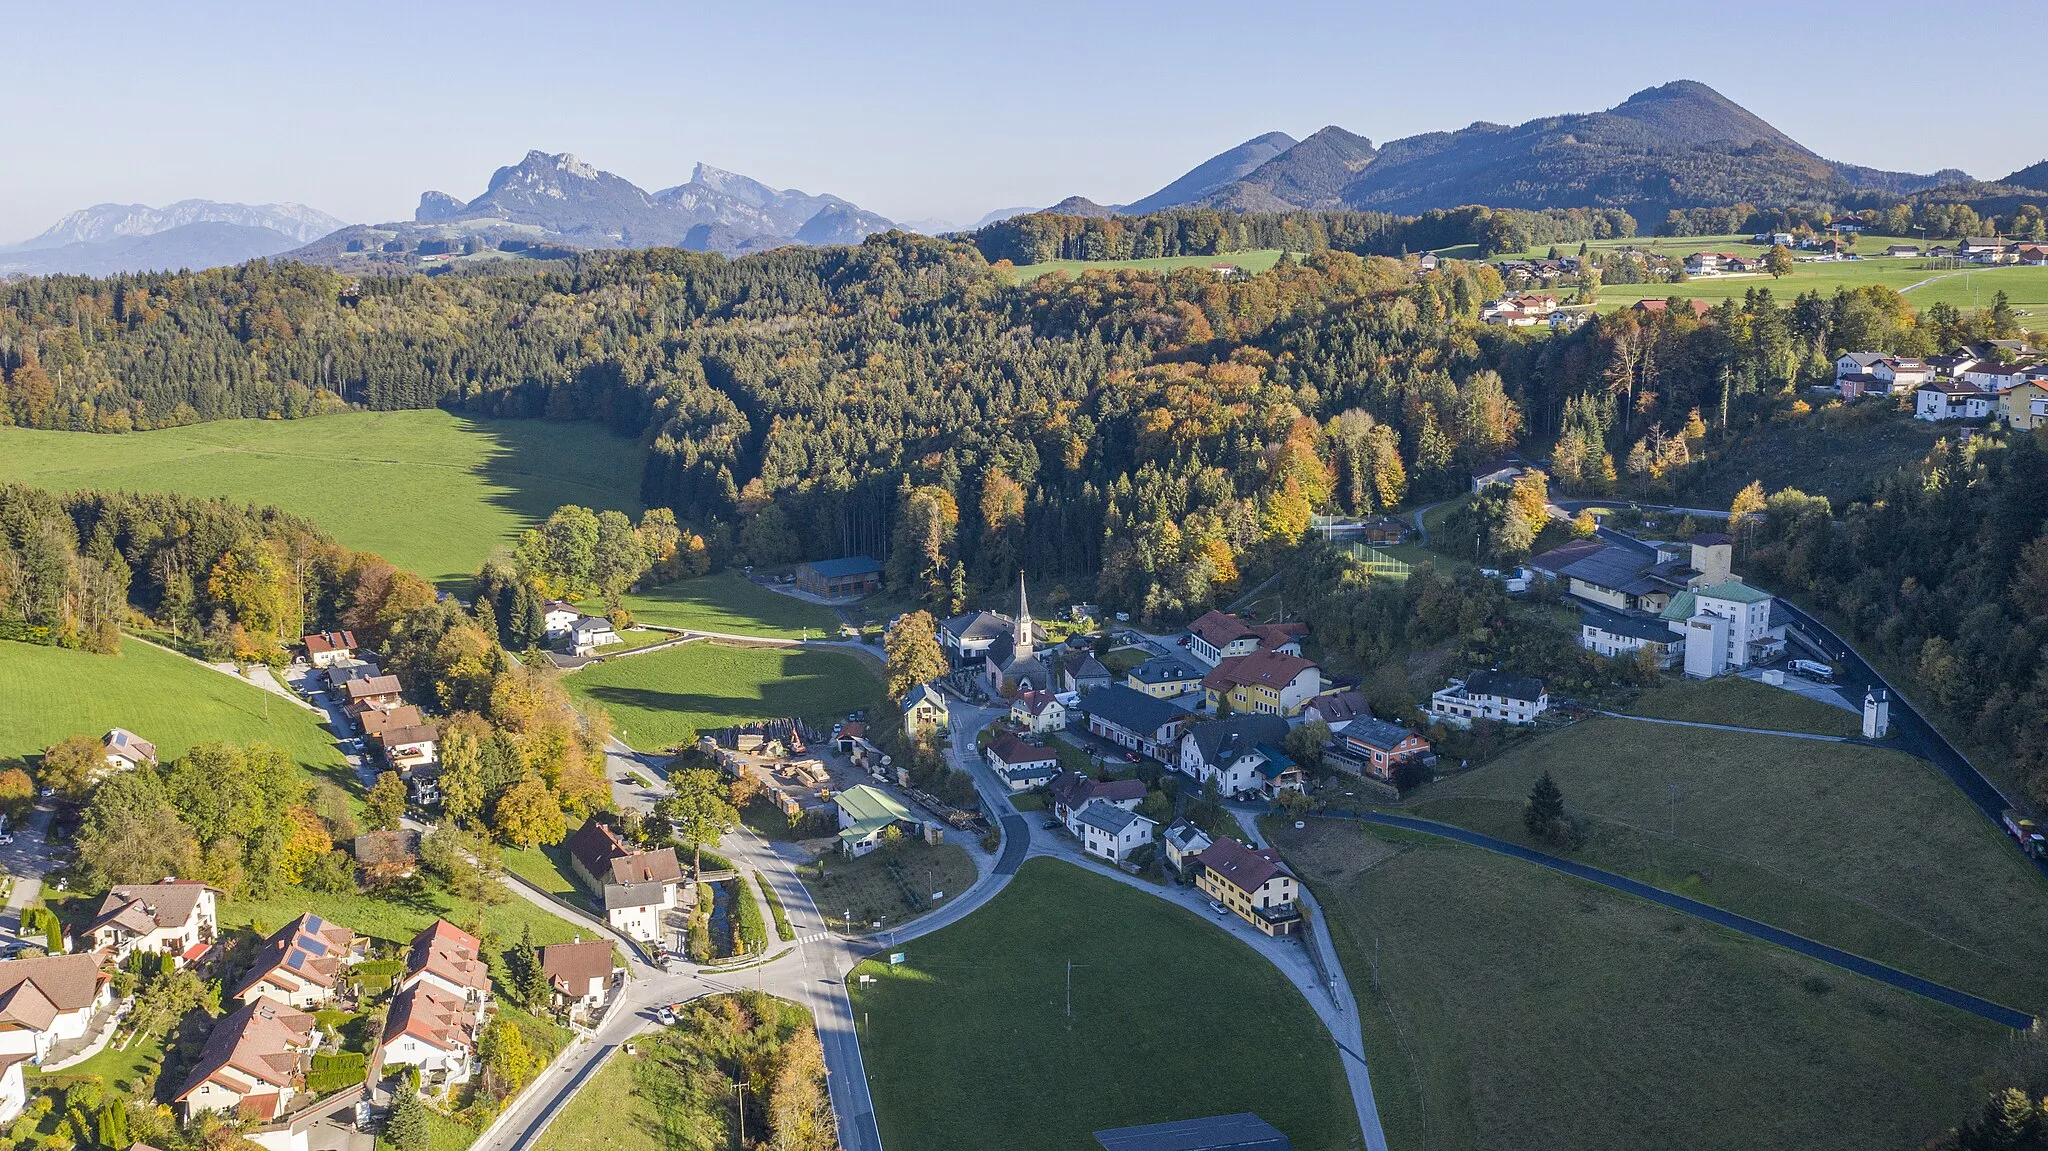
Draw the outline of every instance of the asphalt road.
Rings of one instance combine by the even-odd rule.
[[[2028,1030],[2034,1021],[2031,1015],[1705,903],[1659,889],[1639,881],[1473,831],[1433,821],[1386,813],[1367,812],[1356,814],[1329,813],[1331,818],[1349,819],[1426,834],[1474,846],[1545,867],[1640,898],[1787,949],[2018,1030]]]

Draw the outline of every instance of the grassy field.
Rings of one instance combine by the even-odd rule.
[[[615,1052],[598,1072],[578,1089],[538,1141],[535,1151],[668,1151],[659,1104],[645,1093],[640,1082],[642,1062],[649,1056]]]
[[[890,860],[881,850],[853,860],[831,852],[819,860],[825,866],[822,877],[811,865],[800,869],[799,876],[828,925],[836,929],[865,931],[878,921],[891,928],[925,913],[966,891],[977,877],[974,862],[964,849],[952,844],[927,845],[913,841],[905,844],[894,861],[901,878],[889,874]],[[929,897],[936,892],[944,893],[940,903],[932,903]],[[851,928],[846,921],[849,910],[853,916]]]
[[[1861,713],[1844,710],[1787,690],[1735,676],[1727,676],[1705,681],[1670,679],[1643,694],[1622,710],[1650,717],[1829,735],[1860,736]]]
[[[1752,288],[1768,288],[1780,302],[1814,289],[1829,296],[1838,288],[1877,284],[1904,291],[1906,300],[1919,309],[1940,301],[1965,309],[1990,306],[1995,292],[2005,290],[2012,305],[2024,315],[2038,317],[2048,311],[2048,267],[1971,268],[1967,271],[1940,269],[1921,259],[1871,259],[1856,261],[1801,264],[1779,281],[1762,274],[1700,278],[1674,284],[1604,284],[1599,293],[1595,309],[1606,313],[1646,298],[1662,299],[1673,296],[1716,303],[1724,299],[1740,299]]]
[[[179,756],[196,743],[217,740],[245,744],[263,740],[290,753],[310,770],[331,775],[346,786],[354,784],[352,775],[317,714],[181,656],[128,638],[118,655],[108,656],[0,640],[0,756],[33,756],[52,743],[74,734],[102,735],[109,727],[124,726],[156,744],[163,761]]]
[[[665,585],[646,593],[624,596],[624,605],[640,624],[786,639],[835,637],[842,622],[833,609],[764,588],[735,573],[725,572]]]
[[[2048,1010],[2048,884],[1935,768],[1901,752],[1744,733],[1672,728],[1601,718],[1529,741],[1482,768],[1425,789],[1417,814],[1524,842],[1520,810],[1538,774],[1548,769],[1588,836],[1574,858],[1624,873],[2022,1009]]]
[[[1378,1105],[1392,1148],[1458,1151],[1511,1147],[1532,1151],[1795,1148],[1810,1151],[1916,1147],[1971,1111],[1978,1077],[2008,1040],[1996,1025],[1640,902],[1490,853],[1418,837],[1378,838],[1358,825],[1312,820],[1303,832],[1281,822],[1268,833],[1311,882],[1355,991]],[[1845,1084],[1859,1084],[1854,1107],[1835,1107]]]
[[[694,740],[695,733],[750,721],[796,716],[822,722],[826,727],[852,710],[875,707],[881,697],[881,686],[861,662],[849,653],[829,650],[730,646],[713,642],[695,642],[657,652],[593,665],[564,676],[563,682],[572,695],[607,708],[628,744],[644,750],[657,750]]]
[[[88,488],[171,491],[275,505],[309,519],[351,547],[369,550],[443,584],[468,577],[488,554],[564,502],[637,513],[641,448],[593,424],[481,419],[428,410],[352,413],[289,421],[225,421],[123,436],[0,428],[0,481],[19,481],[61,490]]]
[[[1132,260],[1059,260],[1015,267],[1009,274],[1012,283],[1027,283],[1051,272],[1058,271],[1077,277],[1088,270],[1163,272],[1186,268],[1207,268],[1214,264],[1232,264],[1247,274],[1258,274],[1269,270],[1277,263],[1280,253],[1279,249],[1260,249],[1206,256],[1182,256]]]
[[[560,845],[503,848],[501,852],[505,870],[546,892],[588,909],[594,906],[589,894],[574,879],[567,849]]]
[[[1716,447],[1708,462],[1682,476],[1678,502],[1693,506],[1725,507],[1734,494],[1753,480],[1760,480],[1769,492],[1791,487],[1840,502],[1867,496],[1876,480],[1926,456],[1937,441],[1953,431],[1903,414],[1870,410],[1885,401],[1865,400],[1840,409],[1816,411],[1804,417],[1778,421],[1746,433],[1732,444]]]
[[[221,927],[251,927],[266,933],[309,911],[373,939],[391,942],[407,942],[437,918],[447,918],[459,925],[474,920],[475,905],[459,902],[438,887],[428,886],[416,897],[357,894],[325,894],[292,887],[274,900],[223,899],[218,906]],[[584,930],[507,891],[504,900],[484,910],[483,922],[501,950],[518,945],[525,927],[531,926],[536,944],[566,942]]]
[[[1277,970],[1246,947],[1182,909],[1065,863],[1034,858],[996,899],[963,921],[905,946],[906,964],[864,963],[855,970],[876,983],[849,982],[882,1141],[894,1151],[1004,1150],[1089,1151],[1095,1129],[1254,1110],[1287,1134],[1298,1151],[1335,1151],[1363,1145],[1334,1046],[1306,1003]],[[1072,961],[1072,1017],[1065,1013],[1067,962]]]

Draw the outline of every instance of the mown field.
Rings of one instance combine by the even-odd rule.
[[[2048,1010],[2048,882],[1933,767],[1904,753],[1859,745],[1598,719],[1522,744],[1492,763],[1421,791],[1415,814],[1527,843],[1520,812],[1538,774],[1549,771],[1587,835],[1572,856],[2024,1010]]]
[[[370,550],[444,585],[466,580],[486,556],[564,502],[639,513],[640,446],[591,423],[482,419],[430,410],[350,413],[289,421],[224,421],[122,436],[0,428],[0,481],[18,481],[61,490],[92,488],[177,492],[274,505],[303,516],[354,548]]]
[[[186,658],[132,639],[124,640],[120,654],[108,656],[0,640],[0,758],[36,755],[49,745],[74,734],[103,735],[109,727],[122,726],[155,743],[163,760],[173,759],[197,743],[215,740],[241,744],[263,741],[287,751],[309,769],[351,783],[350,771],[318,714]]]
[[[797,716],[828,726],[852,710],[875,707],[881,700],[881,685],[854,654],[826,649],[786,647],[744,647],[702,640],[639,656],[611,660],[566,674],[562,681],[573,696],[602,706],[611,713],[621,739],[641,750],[658,750],[693,740],[697,732],[745,722]]]
[[[1838,736],[1859,736],[1861,731],[1861,715],[1787,690],[1732,675],[1704,681],[1670,678],[1644,693],[1619,710],[1648,717]]]
[[[1972,1112],[1979,1079],[2009,1039],[2005,1028],[1669,912],[1480,849],[1313,819],[1302,832],[1281,821],[1267,830],[1316,893],[1360,1005],[1363,1038],[1382,1119],[1392,1148],[1461,1151],[1508,1147],[1539,1151],[1779,1148],[1818,1151],[1916,1147]]]
[[[1207,268],[1215,264],[1232,264],[1247,274],[1258,274],[1269,270],[1277,263],[1280,253],[1279,249],[1259,249],[1203,256],[1180,256],[1133,260],[1058,260],[1015,267],[1008,275],[1012,283],[1027,283],[1055,270],[1077,276],[1091,270],[1163,272],[1192,267]]]
[[[905,964],[862,963],[848,982],[882,1139],[892,1151],[1092,1151],[1096,1129],[1254,1110],[1288,1135],[1297,1151],[1358,1148],[1362,1138],[1333,1043],[1306,1003],[1280,973],[1246,946],[1178,907],[1063,862],[1034,858],[993,901],[962,921],[905,946]],[[1067,962],[1072,961],[1072,1017],[1065,1011]]]
[[[624,604],[639,624],[783,639],[835,637],[842,621],[832,608],[767,589],[734,572],[722,572],[654,588],[647,593],[624,596]]]
[[[1724,299],[1740,299],[1751,289],[1766,288],[1782,301],[1811,290],[1830,296],[1838,287],[1854,288],[1875,283],[1903,291],[1908,302],[1921,309],[1939,301],[1966,309],[1990,306],[1995,292],[2005,291],[2013,307],[2026,315],[2038,317],[2048,310],[2048,267],[2022,267],[1972,268],[1967,271],[1937,268],[1925,259],[1881,259],[1802,264],[1777,281],[1765,274],[1706,277],[1673,284],[1628,284],[1602,285],[1595,308],[1602,312],[1616,310],[1646,298],[1662,299],[1674,296],[1717,303]]]

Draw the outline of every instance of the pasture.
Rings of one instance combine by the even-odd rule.
[[[0,428],[0,482],[17,481],[58,490],[99,489],[175,492],[272,505],[308,519],[351,548],[371,550],[446,587],[463,584],[487,556],[564,502],[637,514],[642,448],[591,423],[484,419],[435,410],[348,413],[289,421],[224,421],[125,435]]]
[[[308,769],[352,787],[352,775],[317,713],[171,652],[128,637],[117,655],[103,655],[0,640],[0,749],[0,757],[34,756],[51,744],[74,734],[100,735],[119,725],[156,744],[165,762],[200,742],[267,743],[286,751]]]
[[[639,656],[612,659],[566,674],[562,681],[573,697],[609,710],[621,739],[640,750],[658,750],[693,741],[698,732],[747,722],[797,716],[828,727],[851,710],[874,707],[881,702],[882,687],[861,661],[850,653],[818,648],[736,646],[702,640]]]
[[[1254,1110],[1289,1136],[1296,1151],[1343,1151],[1363,1144],[1335,1047],[1308,1005],[1280,973],[1246,946],[1181,908],[1061,861],[1033,858],[995,899],[968,918],[905,946],[906,963],[864,962],[848,980],[882,1141],[893,1151],[1091,1151],[1097,1129]],[[1072,961],[1071,1015],[1067,1012],[1068,961]]]
[[[1058,260],[1015,267],[1006,274],[1012,284],[1026,284],[1052,272],[1063,272],[1076,277],[1093,270],[1118,271],[1166,272],[1187,268],[1207,268],[1216,264],[1233,264],[1245,274],[1253,275],[1272,270],[1281,254],[1279,249],[1256,249],[1212,255],[1164,257],[1132,260]]]
[[[660,586],[624,597],[623,603],[637,622],[664,627],[781,639],[826,638],[836,636],[842,620],[832,608],[777,592],[752,582],[736,572],[722,572]]]
[[[1623,719],[1595,719],[1525,742],[1484,766],[1420,790],[1415,814],[1529,844],[1521,809],[1538,775],[1548,770],[1586,836],[1572,856],[2026,1011],[2048,1010],[2048,881],[1931,765],[1898,751],[1859,745],[1649,724]]]
[[[1461,845],[1331,820],[1310,820],[1303,831],[1270,819],[1267,832],[1316,895],[1359,1004],[1363,1042],[1390,1147],[1463,1151],[1514,1146],[1532,1151],[1791,1148],[1826,1151],[1916,1147],[1972,1112],[1978,1079],[2011,1041],[2010,1032],[1983,1020],[1540,868]],[[1852,1107],[1830,1106],[1845,1084],[1860,1084]]]

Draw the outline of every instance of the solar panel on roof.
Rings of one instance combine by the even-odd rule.
[[[312,932],[318,932],[324,930],[327,923],[318,916],[314,914],[308,913],[305,918],[307,929]]]

